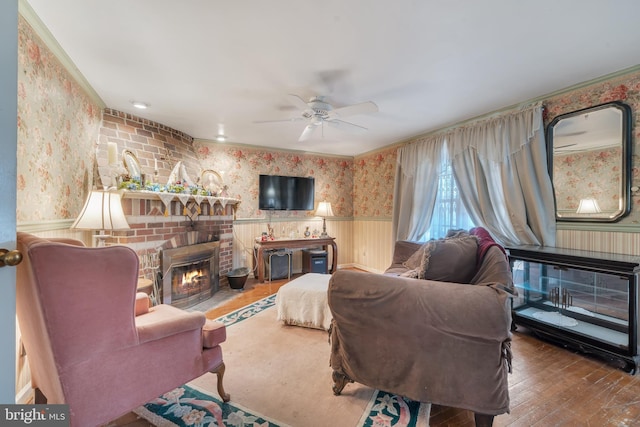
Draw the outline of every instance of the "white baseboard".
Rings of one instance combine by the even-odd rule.
[[[355,263],[353,263],[349,266],[355,268],[373,273],[380,274],[384,273],[384,271],[376,269],[360,264],[356,263]],[[340,264],[338,268],[345,268],[341,265]]]

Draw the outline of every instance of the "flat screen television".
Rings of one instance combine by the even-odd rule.
[[[259,175],[259,210],[314,210],[314,205],[315,181],[313,177],[281,176],[276,175]]]

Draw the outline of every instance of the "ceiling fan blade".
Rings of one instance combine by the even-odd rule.
[[[316,124],[312,123],[306,126],[301,135],[298,141],[301,142],[309,139],[315,130],[317,126]]]
[[[325,121],[325,122],[335,128],[351,132],[363,132],[369,129],[362,126],[352,123],[337,119],[329,119]]]
[[[303,111],[307,111],[312,112],[312,111],[308,104],[302,98],[297,95],[293,94],[289,94],[290,100],[294,106],[295,105],[298,108]]]
[[[374,113],[379,111],[378,106],[373,102],[369,101],[366,102],[355,104],[335,109],[331,111],[331,116],[343,117],[347,117],[353,115],[359,114]]]

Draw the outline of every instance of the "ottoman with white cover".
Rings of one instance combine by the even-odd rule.
[[[277,310],[277,319],[284,321],[285,324],[328,330],[331,322],[332,316],[328,306],[327,297],[328,286],[331,274],[307,273],[282,286],[277,292],[275,303]]]

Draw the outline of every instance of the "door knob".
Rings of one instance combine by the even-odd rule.
[[[17,250],[13,250],[9,251],[5,249],[0,249],[0,267],[7,266],[14,266],[20,263],[23,257],[21,253]]]

